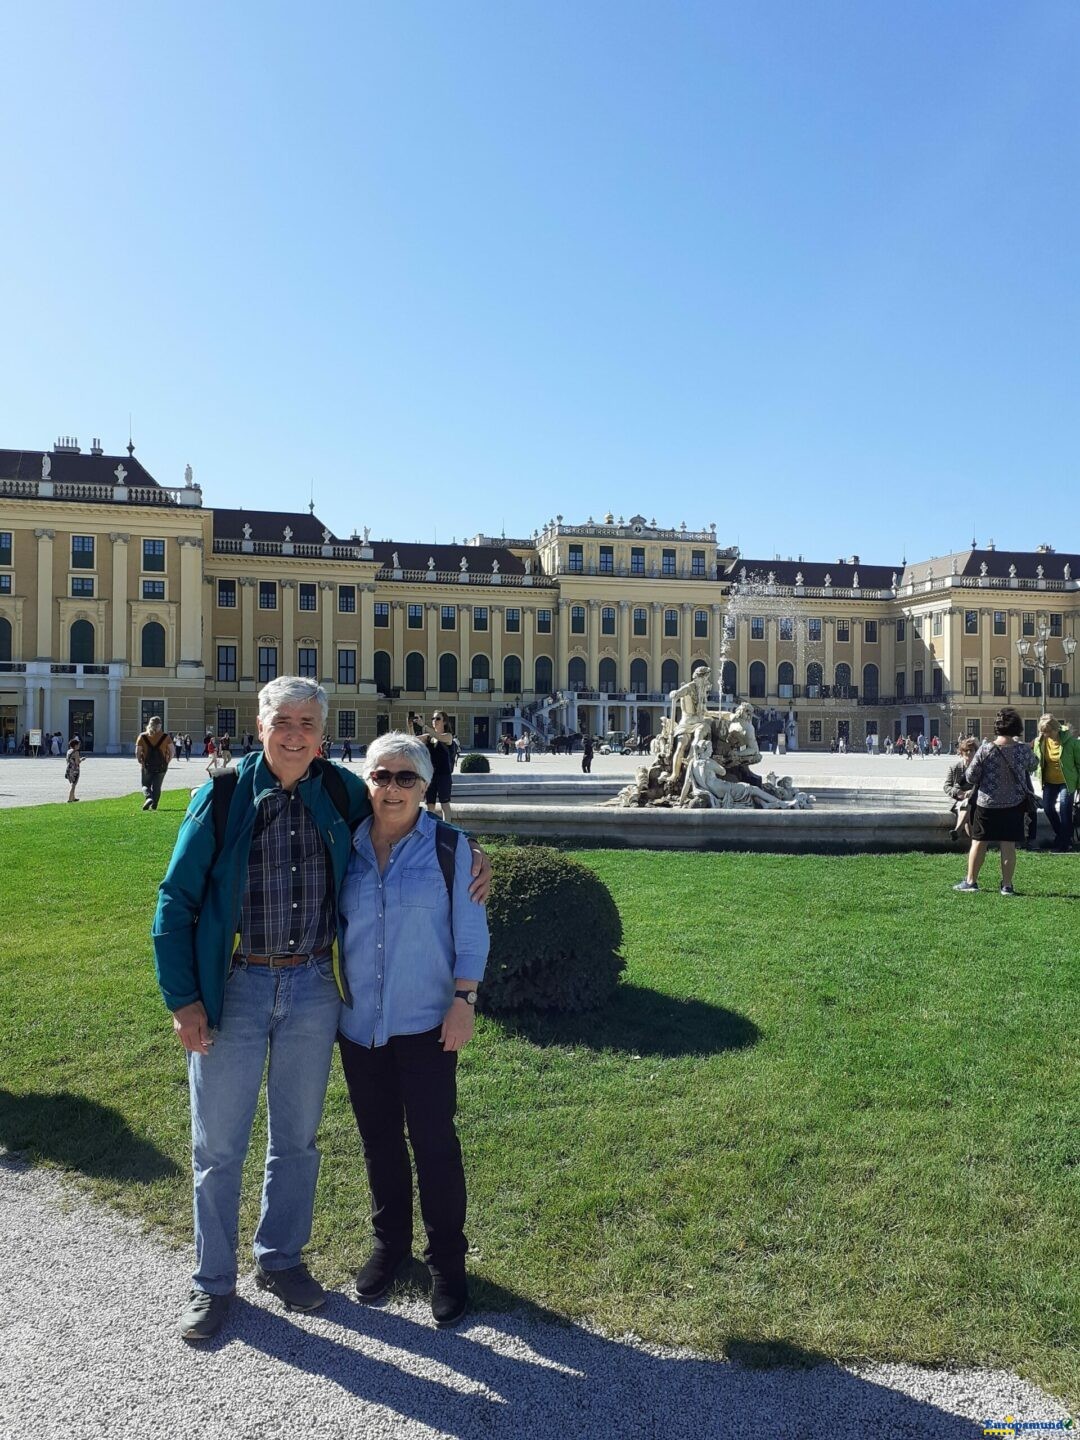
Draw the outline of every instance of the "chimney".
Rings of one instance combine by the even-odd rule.
[[[54,449],[54,453],[81,453],[77,438],[70,436],[59,436]]]
[[[99,438],[93,438],[90,453],[97,456],[103,455],[103,449]]]
[[[1049,544],[1044,542],[1038,545],[1036,553],[1043,554],[1050,554],[1054,553],[1053,547]]]

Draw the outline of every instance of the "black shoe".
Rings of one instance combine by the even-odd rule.
[[[286,1309],[307,1312],[316,1310],[326,1302],[326,1291],[311,1275],[306,1265],[301,1264],[282,1270],[267,1272],[257,1261],[255,1272],[255,1281],[259,1289],[269,1291],[282,1301]]]
[[[142,806],[142,811],[147,811],[153,808],[153,800],[147,796]]]
[[[179,1329],[183,1340],[194,1341],[208,1339],[215,1335],[222,1325],[233,1297],[232,1293],[225,1295],[210,1294],[193,1288],[179,1322]]]
[[[429,1267],[432,1279],[432,1290],[431,1303],[432,1313],[438,1328],[451,1328],[460,1322],[468,1308],[468,1290],[464,1262],[448,1270],[440,1270],[433,1266]]]
[[[362,1302],[370,1303],[384,1297],[392,1287],[402,1266],[412,1257],[409,1253],[376,1249],[358,1273],[355,1282],[355,1293]]]

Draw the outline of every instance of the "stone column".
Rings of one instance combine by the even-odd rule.
[[[360,586],[360,652],[357,671],[360,682],[360,688],[362,693],[375,693],[373,656],[376,648],[374,633],[374,610],[376,587],[374,583],[367,583]]]
[[[824,657],[824,665],[823,686],[831,686],[835,683],[834,657],[835,620],[832,616],[823,619]]]
[[[692,669],[691,655],[692,651],[693,605],[688,602],[683,602],[680,607],[680,684],[685,683],[690,677]]]
[[[53,660],[53,638],[52,611],[54,587],[53,568],[53,544],[55,533],[54,529],[37,528],[34,532],[38,542],[37,565],[37,614],[36,659]],[[34,720],[28,728],[34,728],[38,722]]]
[[[123,751],[120,736],[120,717],[121,675],[110,673],[108,684],[108,698],[107,731],[105,750],[107,754],[118,755]]]
[[[992,674],[993,664],[992,648],[993,642],[993,610],[981,612],[981,623],[980,667],[979,680],[980,698],[985,695],[993,700],[993,678]],[[958,678],[960,683],[954,688],[963,689],[962,667]],[[953,654],[959,654],[958,650]]]
[[[404,688],[405,680],[404,615],[404,601],[396,599],[391,602],[392,638],[392,688]]]
[[[471,694],[471,631],[472,605],[458,605],[459,644],[459,692],[464,691]]]
[[[663,607],[660,602],[654,601],[650,603],[650,666],[649,689],[654,692],[661,692],[661,655],[663,620]]]
[[[862,656],[863,620],[859,617],[853,617],[851,622],[852,630],[852,685],[859,688],[859,694],[862,698]],[[852,736],[852,741],[856,737]]]
[[[599,688],[598,666],[599,662],[599,637],[600,601],[591,597],[588,602],[587,667],[586,676],[588,689],[595,691]]]
[[[491,662],[491,691],[493,695],[501,695],[503,676],[502,672],[503,660],[504,606],[490,606]]]
[[[556,692],[561,690],[565,691],[568,683],[569,613],[567,601],[559,598],[554,618],[556,626],[557,656],[557,671],[554,682]]]
[[[628,601],[621,599],[618,603],[618,616],[617,620],[618,632],[617,688],[625,692],[629,691],[630,682],[629,669],[629,647],[631,623],[631,607]]]
[[[324,580],[319,582],[321,619],[321,639],[319,655],[319,672],[324,682],[332,682],[336,684],[337,672],[334,645],[334,618],[333,597],[336,589],[332,582]]]
[[[426,687],[428,698],[437,698],[439,691],[438,656],[440,607],[437,602],[427,601],[425,605],[425,617],[427,630],[426,641]]]
[[[179,537],[180,557],[180,623],[178,665],[201,667],[202,659],[203,602],[202,565],[203,539],[198,536]],[[116,592],[114,578],[114,605]],[[115,658],[122,658],[118,651]]]
[[[254,681],[256,675],[254,645],[254,629],[255,579],[251,577],[241,577],[239,581],[241,604],[241,650],[240,679],[244,681]]]
[[[214,650],[216,639],[212,620],[208,620],[203,627],[201,642],[201,650],[204,676],[216,679],[216,657]],[[213,617],[216,598],[216,578],[205,575],[203,584],[204,592],[204,612]]]
[[[879,633],[881,637],[881,692],[886,695],[894,695],[896,662],[895,623],[890,619],[879,624]]]
[[[522,607],[521,615],[523,651],[522,666],[522,694],[535,692],[534,675],[534,636],[535,612],[532,606]]]
[[[109,538],[112,545],[112,608],[111,647],[110,658],[115,661],[127,660],[128,648],[128,544],[130,536],[124,533],[110,531]],[[181,618],[185,615],[183,588],[181,594]],[[181,557],[181,585],[183,582],[183,551]]]
[[[296,614],[296,598],[295,581],[286,579],[279,580],[280,602],[282,609],[282,639],[281,674],[296,674],[298,669],[298,656],[296,646],[295,626]],[[324,604],[326,597],[322,596]]]

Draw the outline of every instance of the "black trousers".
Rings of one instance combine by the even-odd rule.
[[[466,1192],[461,1150],[455,1127],[457,1053],[442,1050],[438,1028],[421,1034],[392,1037],[384,1047],[362,1047],[339,1033],[338,1042],[350,1100],[361,1137],[371,1195],[372,1222],[377,1248],[400,1253],[411,1252],[413,1229],[412,1176],[405,1134],[406,1126],[416,1168],[421,1213],[427,1238],[424,1259],[438,1269],[452,1270],[461,1266],[468,1248],[465,1236]]]

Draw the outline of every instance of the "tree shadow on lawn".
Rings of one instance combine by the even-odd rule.
[[[135,1134],[117,1111],[71,1092],[17,1094],[0,1088],[0,1143],[11,1151],[23,1153],[32,1162],[49,1161],[87,1176],[116,1180],[146,1182],[180,1174],[180,1166],[153,1145]]]
[[[849,1372],[824,1356],[783,1341],[731,1340],[725,1361],[676,1352],[658,1353],[598,1333],[534,1305],[509,1290],[479,1281],[474,1287],[474,1307],[458,1330],[438,1331],[425,1313],[361,1304],[348,1294],[333,1292],[317,1316],[318,1332],[264,1302],[235,1305],[213,1349],[240,1342],[278,1362],[337,1386],[349,1395],[462,1440],[481,1434],[491,1439],[554,1434],[562,1440],[624,1440],[625,1435],[664,1436],[666,1440],[707,1440],[770,1435],[862,1440],[871,1435],[967,1440],[983,1435],[982,1425]],[[405,1292],[395,1291],[395,1299],[417,1299],[412,1276]]]
[[[507,1034],[522,1036],[538,1046],[579,1045],[598,1050],[626,1051],[634,1054],[670,1057],[713,1054],[750,1047],[762,1036],[756,1024],[738,1012],[697,1000],[675,998],[649,988],[620,983],[611,1002],[599,1011],[564,1014],[521,1011],[493,1018]]]

